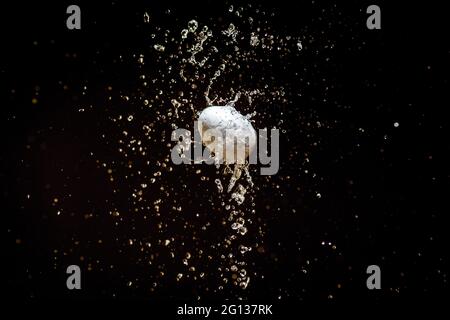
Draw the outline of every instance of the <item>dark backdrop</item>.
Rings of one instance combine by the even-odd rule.
[[[445,217],[448,213],[448,143],[449,35],[443,8],[435,3],[414,1],[396,4],[378,2],[382,11],[382,30],[370,31],[365,28],[365,8],[371,3],[364,1],[346,1],[338,4],[314,1],[266,1],[259,6],[275,13],[272,29],[281,33],[308,31],[324,43],[329,40],[336,44],[332,51],[317,46],[317,53],[306,50],[301,58],[286,58],[291,72],[274,69],[273,76],[303,94],[296,97],[282,127],[288,132],[281,136],[281,171],[269,181],[256,177],[259,187],[255,198],[260,225],[265,227],[264,254],[254,255],[252,269],[264,275],[264,279],[254,280],[244,294],[246,299],[271,303],[282,301],[386,302],[442,296],[448,287],[448,255]],[[232,298],[242,294],[231,288],[221,293],[208,293],[207,287],[214,288],[217,278],[200,284],[194,281],[163,281],[156,292],[149,291],[159,268],[142,263],[140,250],[123,250],[111,239],[146,238],[152,227],[135,218],[127,218],[117,228],[107,212],[107,200],[116,197],[104,171],[98,169],[95,159],[115,160],[110,147],[97,137],[98,132],[108,132],[103,105],[108,85],[126,92],[136,86],[136,67],[130,63],[116,63],[117,56],[143,51],[149,46],[148,31],[142,25],[143,12],[150,11],[152,22],[177,30],[192,18],[202,21],[219,18],[230,6],[216,1],[195,2],[153,1],[62,1],[2,6],[2,85],[0,174],[2,229],[6,236],[2,262],[5,267],[3,290],[11,300],[134,298],[181,301],[195,299],[200,292],[204,300]],[[75,262],[92,271],[83,273],[83,289],[77,293],[65,289],[65,266]],[[82,8],[82,31],[68,31],[65,27],[65,7],[73,2]],[[378,264],[382,271],[382,291],[368,291],[365,285],[366,266]],[[168,176],[168,185],[182,179],[195,199],[207,199],[200,190],[215,184],[201,185],[198,179]],[[304,175],[304,157],[291,154],[291,149],[308,151],[317,180]],[[66,217],[55,216],[52,200],[56,194],[64,202]],[[327,125],[301,130],[309,120]],[[76,110],[92,104],[96,106],[86,115]],[[182,226],[174,223],[172,233],[184,234]],[[280,111],[265,105],[265,114],[275,114]],[[127,286],[128,279],[138,279],[139,286]],[[271,126],[270,118],[259,117],[259,122]],[[178,270],[167,260],[166,272]],[[303,74],[301,82],[293,76],[295,70]],[[106,239],[103,246],[95,244],[98,238]],[[89,85],[89,93],[84,96],[82,86]],[[187,205],[188,211],[196,207],[194,202]],[[213,236],[205,234],[203,245]],[[283,192],[273,191],[277,183]],[[74,238],[81,243],[73,248]],[[172,15],[164,15],[169,7]]]

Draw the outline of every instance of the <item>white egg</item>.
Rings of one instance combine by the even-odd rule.
[[[215,153],[225,163],[245,163],[245,159],[249,156],[256,146],[256,132],[251,123],[248,119],[240,113],[232,106],[209,106],[200,113],[198,121],[198,127],[203,143],[210,151]],[[223,148],[223,152],[219,152],[218,146]],[[212,134],[215,138],[211,138]]]

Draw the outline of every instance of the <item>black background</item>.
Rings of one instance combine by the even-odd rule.
[[[339,302],[360,301],[375,303],[442,297],[448,289],[448,254],[445,217],[448,213],[449,151],[448,137],[449,37],[444,8],[437,4],[410,2],[396,4],[377,2],[382,11],[382,30],[367,30],[365,9],[371,2],[347,1],[335,5],[327,2],[272,1],[260,3],[262,7],[277,12],[273,29],[283,31],[326,30],[323,36],[338,42],[330,63],[325,63],[320,56],[306,53],[302,61],[290,61],[292,68],[306,71],[305,78],[312,83],[298,102],[302,114],[314,113],[320,121],[334,124],[332,129],[319,129],[312,133],[321,143],[321,147],[311,153],[315,170],[322,180],[315,184],[324,198],[318,202],[309,188],[313,183],[300,176],[298,159],[288,157],[286,150],[294,144],[309,149],[302,132],[293,133],[299,124],[294,110],[286,124],[291,138],[282,138],[280,176],[299,176],[299,182],[284,183],[284,195],[273,194],[270,186],[260,188],[257,208],[269,208],[262,218],[266,226],[266,255],[256,258],[256,269],[265,274],[265,281],[255,281],[246,293],[247,299],[269,303],[284,302]],[[142,277],[154,271],[133,264],[140,253],[114,254],[114,245],[99,248],[92,246],[80,249],[85,256],[101,256],[117,265],[114,272],[91,271],[83,280],[83,290],[76,292],[66,290],[64,265],[71,264],[78,251],[58,259],[55,270],[53,248],[67,245],[72,235],[77,234],[82,241],[94,240],[99,231],[104,237],[115,236],[111,221],[102,218],[102,204],[112,195],[107,179],[88,155],[92,149],[106,157],[112,156],[92,135],[101,125],[102,110],[93,110],[87,118],[72,112],[80,102],[95,103],[103,98],[105,85],[126,89],[133,87],[134,69],[111,63],[116,56],[145,49],[146,31],[140,27],[143,12],[149,9],[157,23],[170,27],[193,18],[200,20],[221,15],[229,5],[211,1],[202,2],[104,1],[77,1],[82,10],[82,30],[69,32],[65,26],[67,0],[53,4],[44,2],[2,7],[2,78],[1,137],[2,230],[6,235],[2,264],[7,265],[2,288],[13,301],[26,301],[56,299],[129,299],[187,301],[196,297],[195,283],[167,283],[157,294],[149,295],[144,284],[132,291],[121,283],[129,277]],[[74,214],[64,225],[50,215],[47,201],[66,182],[72,196],[68,205]],[[366,266],[378,264],[382,271],[382,290],[370,291],[365,287]],[[203,295],[206,300],[233,299],[233,291],[219,295]],[[335,84],[325,101],[321,78]],[[39,86],[39,102],[37,107],[31,102],[35,86]],[[87,211],[97,212],[96,218],[86,223],[82,216]],[[89,83],[89,98],[81,97],[79,88]],[[300,272],[306,259],[313,264],[307,274]],[[78,177],[67,183],[57,171],[64,167],[65,176]],[[338,246],[338,254],[322,243],[331,241]],[[173,20],[164,19],[164,11],[171,7]],[[70,86],[68,91],[62,90],[59,81]],[[138,228],[134,236],[147,232]],[[302,214],[291,215],[292,207]],[[25,201],[26,194],[32,194],[31,201]],[[128,232],[125,224],[119,232]],[[339,17],[329,12],[342,12]],[[194,189],[197,182],[189,181]],[[281,70],[275,77],[283,77]]]

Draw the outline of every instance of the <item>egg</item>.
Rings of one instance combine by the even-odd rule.
[[[239,113],[233,106],[228,105],[224,106],[211,106],[204,109],[200,114],[198,120],[198,129],[203,143],[221,162],[229,164],[234,163],[243,164],[256,147],[256,132],[248,118]]]

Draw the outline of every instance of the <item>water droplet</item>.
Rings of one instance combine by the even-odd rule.
[[[155,44],[154,47],[155,50],[160,52],[164,52],[165,51],[165,47],[164,46],[159,44]]]
[[[223,187],[221,181],[219,179],[215,179],[215,182],[217,186],[219,193],[222,193],[223,191]]]
[[[144,15],[144,23],[149,23],[150,22],[150,18],[147,12],[145,12]]]
[[[197,30],[198,26],[198,22],[195,20],[190,20],[188,23],[188,28],[189,32],[193,33]]]

